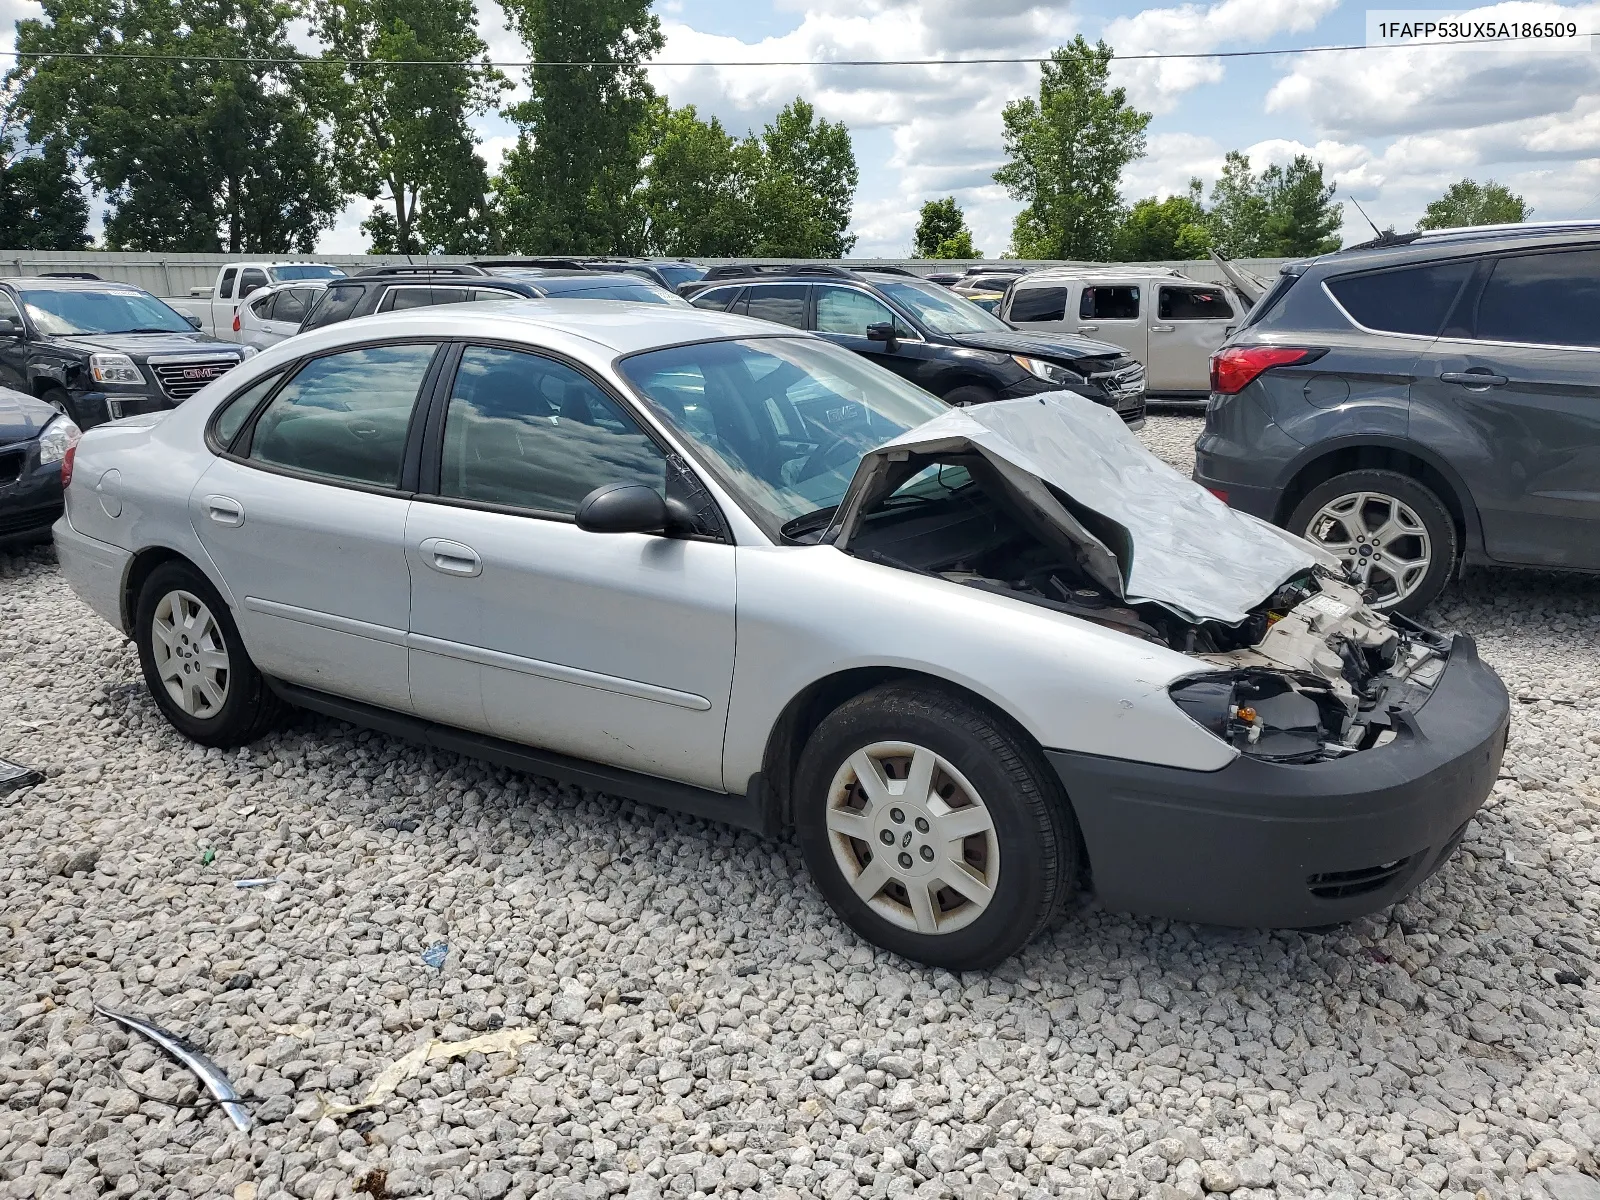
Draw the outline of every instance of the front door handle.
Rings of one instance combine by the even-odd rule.
[[[1078,327],[1078,333],[1098,331],[1098,325],[1094,324],[1080,324]]]
[[[1151,325],[1151,332],[1170,332],[1174,331],[1174,326],[1165,324]]]
[[[1441,372],[1439,378],[1443,382],[1461,385],[1476,389],[1505,386],[1509,381],[1507,376],[1495,374],[1485,369],[1470,369],[1466,371],[1451,371]]]
[[[244,524],[244,512],[241,504],[232,498],[220,495],[209,495],[204,498],[205,513],[212,521],[225,526],[236,527]]]
[[[461,543],[439,538],[428,538],[421,542],[419,548],[427,565],[442,573],[464,577],[478,577],[482,570],[481,559],[473,549]]]

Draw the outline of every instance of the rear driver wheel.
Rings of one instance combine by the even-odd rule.
[[[910,959],[956,971],[994,966],[1020,949],[1059,913],[1077,878],[1076,826],[1058,779],[1020,732],[957,695],[931,687],[891,683],[848,701],[824,720],[806,744],[795,780],[796,826],[809,871],[834,910],[865,939]]]
[[[280,721],[286,709],[251,662],[227,606],[210,582],[188,562],[170,561],[154,569],[140,591],[135,620],[135,640],[148,689],[168,722],[190,739],[208,746],[232,747],[256,740]]]

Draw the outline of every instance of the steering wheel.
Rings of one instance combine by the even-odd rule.
[[[852,458],[859,458],[860,453],[857,447],[845,438],[837,435],[829,435],[832,440],[821,445],[806,458],[795,478],[794,483],[800,483],[825,472]]]

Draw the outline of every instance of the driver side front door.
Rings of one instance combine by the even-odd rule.
[[[586,532],[573,519],[581,498],[603,484],[642,483],[666,494],[677,468],[623,400],[568,362],[524,349],[467,345],[443,396],[443,427],[427,449],[423,494],[416,497],[407,523],[406,552],[413,573],[408,640],[413,704],[419,715],[539,748],[722,791],[722,746],[734,656],[735,547],[709,535],[683,538]]]

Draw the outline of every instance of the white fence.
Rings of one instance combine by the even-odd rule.
[[[248,256],[202,253],[0,250],[0,277],[69,271],[91,272],[105,279],[132,283],[162,297],[186,298],[194,288],[210,288],[221,265],[248,257],[274,262],[286,259],[332,264],[355,270],[377,265],[411,262],[444,264],[470,261],[470,256],[421,256],[378,255]],[[962,271],[973,265],[1038,267],[1093,264],[1060,261],[974,260],[849,259],[828,261],[842,267],[895,266],[921,274],[943,271]],[[1222,274],[1211,260],[1206,259],[1137,264],[1105,264],[1115,269],[1143,267],[1171,268],[1205,282],[1223,282]],[[1238,262],[1261,277],[1271,278],[1288,259],[1245,259]],[[695,262],[708,266],[730,261],[784,263],[816,262],[820,260],[772,259],[723,259],[695,258]]]

